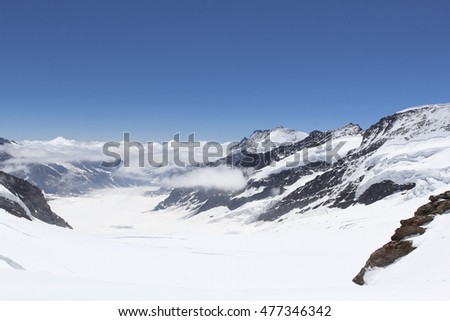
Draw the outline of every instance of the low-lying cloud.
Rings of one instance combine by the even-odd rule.
[[[198,168],[188,172],[168,178],[162,179],[161,182],[162,186],[177,188],[188,188],[201,187],[210,189],[214,189],[232,191],[239,190],[245,188],[247,181],[242,171],[224,167],[209,167],[205,168]]]
[[[9,164],[15,164],[40,163],[44,164],[53,163],[78,162],[87,161],[96,161],[100,162],[106,159],[102,152],[103,142],[85,142],[69,140],[59,137],[50,141],[22,141],[17,144],[6,144],[1,146],[0,150],[14,157],[6,162]]]

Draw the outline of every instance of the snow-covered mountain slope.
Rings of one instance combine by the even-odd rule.
[[[35,186],[26,181],[0,171],[0,208],[6,212],[15,216],[26,219],[31,221],[37,219],[49,224],[53,224],[62,227],[71,227],[68,223],[53,212],[48,204],[41,191]]]
[[[167,199],[157,206],[155,210],[164,210],[176,207],[185,209],[187,215],[199,214],[217,207],[225,207],[231,218],[239,217],[248,222],[256,220],[275,220],[289,213],[303,213],[318,208],[344,208],[359,203],[368,205],[398,192],[406,193],[409,198],[424,196],[450,183],[450,166],[446,160],[450,158],[450,105],[428,105],[385,117],[364,132],[356,125],[351,124],[331,132],[313,132],[303,140],[293,144],[276,148],[264,154],[247,154],[245,162],[241,159],[237,162],[225,161],[243,169],[249,179],[244,190],[231,192],[200,188],[182,189],[175,189]]]

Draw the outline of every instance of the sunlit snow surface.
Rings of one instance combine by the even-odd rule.
[[[215,299],[450,299],[450,258],[446,254],[450,245],[450,215],[443,215],[429,225],[427,233],[415,240],[419,247],[411,254],[390,267],[373,271],[368,274],[368,286],[360,287],[350,282],[372,251],[387,241],[402,218],[409,217],[426,199],[408,200],[407,195],[398,195],[369,206],[358,205],[345,210],[324,210],[302,215],[291,215],[281,223],[246,224],[231,217],[217,220],[225,209],[219,208],[185,220],[183,212],[161,213],[149,212],[164,196],[146,196],[147,189],[130,188],[99,191],[89,196],[56,199],[51,202],[51,207],[74,227],[73,231],[55,227],[36,221],[31,222],[17,218],[0,211],[0,255],[21,266],[24,270],[15,268],[0,259],[0,299],[54,300],[69,299],[141,300],[154,299],[174,300]]]

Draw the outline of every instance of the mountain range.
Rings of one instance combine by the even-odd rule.
[[[221,208],[221,216],[239,218],[246,222],[278,220],[288,214],[301,214],[320,208],[345,208],[358,203],[368,205],[397,193],[407,193],[412,197],[422,196],[434,190],[441,184],[450,184],[450,167],[445,160],[449,150],[450,122],[450,104],[440,104],[411,108],[383,118],[365,130],[352,123],[337,129],[324,132],[315,130],[308,134],[281,127],[270,130],[258,130],[240,141],[227,156],[203,167],[228,167],[242,171],[246,184],[238,189],[221,189],[194,183],[189,187],[177,187],[161,188],[161,193],[167,193],[167,197],[155,207],[153,211],[169,211],[175,208],[183,210],[188,217]],[[0,144],[0,170],[34,184],[48,194],[63,195],[76,195],[98,189],[131,186],[156,185],[161,178],[157,176],[166,174],[146,169],[136,169],[137,175],[120,175],[120,168],[106,168],[97,160],[80,158],[75,154],[72,160],[70,155],[61,160],[51,161],[31,160],[16,151],[24,147],[19,143],[2,138]],[[76,142],[59,138],[49,144],[56,149],[64,147],[87,149]],[[183,169],[183,171],[202,171],[196,166]],[[37,150],[35,145],[25,150]],[[226,174],[219,179],[227,180]]]
[[[278,220],[287,214],[299,214],[320,208],[345,208],[358,203],[368,205],[397,193],[408,193],[412,198],[426,195],[441,185],[450,184],[450,166],[445,160],[449,153],[450,143],[450,105],[428,105],[406,110],[383,118],[366,130],[362,130],[358,125],[350,124],[338,129],[325,132],[313,131],[303,139],[275,147],[263,153],[258,153],[246,146],[261,146],[259,131],[244,140],[238,150],[220,162],[241,169],[245,172],[247,183],[245,188],[237,191],[226,191],[207,188],[175,188],[165,200],[155,207],[156,211],[183,207],[191,216],[220,207],[230,216],[241,216],[246,222]]]
[[[6,289],[0,297],[40,299],[87,299],[88,294],[97,299],[129,299],[194,298],[294,299],[388,298],[448,298],[449,259],[443,254],[448,248],[450,193],[450,104],[415,107],[387,116],[365,129],[352,123],[333,130],[305,133],[281,127],[270,130],[258,130],[234,144],[229,154],[206,163],[180,168],[171,163],[167,168],[106,168],[102,166],[101,142],[80,142],[59,138],[47,142],[0,139],[0,280]],[[369,290],[362,292],[351,281],[368,286]]]

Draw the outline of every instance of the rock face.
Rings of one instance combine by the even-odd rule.
[[[353,279],[353,282],[359,285],[365,285],[364,276],[369,269],[380,267],[385,267],[393,263],[397,260],[411,253],[415,248],[411,240],[405,240],[409,238],[426,233],[426,228],[424,226],[432,221],[436,215],[440,215],[450,211],[450,191],[444,193],[434,196],[435,195],[430,196],[430,202],[422,206],[415,212],[414,216],[408,219],[400,221],[401,227],[397,228],[394,234],[391,238],[391,241],[381,247],[371,254],[365,265]]]
[[[401,191],[409,190],[415,187],[415,183],[403,184],[399,185],[390,180],[385,180],[381,182],[371,185],[363,194],[359,196],[358,201],[360,203],[367,205],[371,204],[388,196]]]
[[[35,218],[47,223],[63,227],[71,228],[67,222],[52,211],[40,189],[37,187],[26,181],[0,171],[0,208],[1,208],[13,215],[30,220]]]

